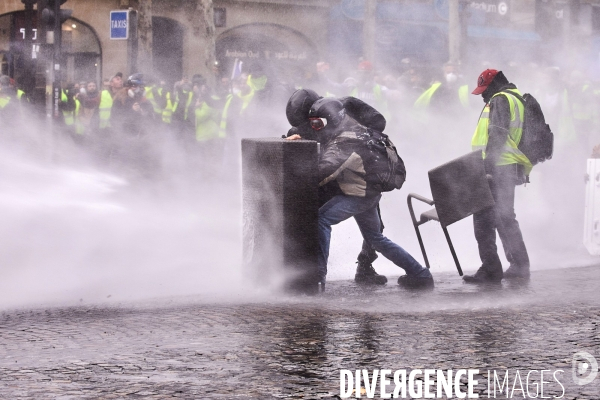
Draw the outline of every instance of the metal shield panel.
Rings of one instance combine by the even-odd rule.
[[[317,142],[304,140],[290,141],[278,138],[242,139],[242,187],[243,209],[243,251],[244,263],[256,280],[265,284],[282,281],[287,288],[308,292],[316,292],[318,280],[317,268],[318,240],[318,156]]]
[[[432,195],[440,222],[443,226],[447,226],[495,204],[492,196],[486,176],[481,149],[453,160],[433,169],[428,172]]]
[[[586,184],[585,216],[584,223],[584,235],[583,242],[586,248],[591,255],[600,255],[600,159],[587,159],[587,174],[588,178]]]

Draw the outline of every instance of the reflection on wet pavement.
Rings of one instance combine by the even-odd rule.
[[[340,370],[375,369],[478,369],[476,393],[486,399],[488,372],[558,370],[566,399],[600,399],[600,378],[585,386],[575,385],[571,376],[571,362],[574,353],[582,350],[600,358],[600,305],[597,288],[600,281],[600,267],[534,272],[529,283],[483,287],[464,285],[457,275],[436,275],[436,290],[426,292],[408,292],[391,283],[383,287],[361,287],[347,281],[329,282],[326,294],[314,297],[266,297],[241,302],[211,303],[197,299],[159,305],[160,301],[144,304],[5,311],[0,314],[0,398],[13,399],[75,398],[80,399],[144,398],[241,399],[293,398],[302,399],[336,398],[340,391]],[[561,386],[546,385],[544,396],[561,396]],[[518,391],[514,398],[523,398]]]

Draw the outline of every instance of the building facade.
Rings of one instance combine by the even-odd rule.
[[[127,75],[138,71],[157,76],[172,82],[198,73],[210,78],[213,72],[228,74],[236,59],[245,63],[268,61],[287,73],[301,73],[303,68],[314,64],[327,49],[327,22],[332,1],[314,0],[248,0],[244,1],[226,0],[69,0],[61,7],[72,10],[72,16],[62,24],[63,81],[100,80],[113,76],[117,71]],[[23,61],[31,56],[39,61],[40,56],[30,47],[45,40],[37,35],[37,11],[27,14],[21,0],[3,0],[0,4],[0,56],[3,72],[20,81]],[[127,40],[111,39],[111,10],[130,10],[130,34]],[[28,17],[32,20],[32,41],[26,49],[25,33]],[[41,61],[36,69],[37,76],[43,76],[45,65]]]
[[[362,41],[365,11],[365,0],[69,0],[62,6],[73,11],[71,16],[62,26],[62,56],[63,83],[94,79],[98,82],[120,71],[125,75],[140,71],[172,82],[198,73],[210,78],[230,75],[236,64],[268,63],[281,78],[307,76],[313,73],[315,63],[322,60],[353,65],[368,44],[375,46],[375,64],[395,68],[402,59],[409,57],[427,63],[439,63],[447,60],[448,22],[448,0],[376,0],[375,43],[367,44]],[[590,60],[597,60],[600,47],[600,8],[597,0],[502,0],[460,1],[464,60],[491,58],[490,61],[508,61],[511,57],[539,59],[560,49],[571,49],[576,44]],[[44,87],[45,65],[35,47],[46,39],[37,34],[37,11],[27,14],[22,0],[1,0],[0,5],[0,58],[2,73],[10,75],[20,84],[25,78],[23,74],[34,75],[37,88]],[[128,40],[111,39],[111,10],[130,10],[131,32]],[[556,60],[548,56],[548,64],[574,57],[562,57]],[[31,58],[34,67],[25,68]],[[28,33],[32,41],[25,40]]]

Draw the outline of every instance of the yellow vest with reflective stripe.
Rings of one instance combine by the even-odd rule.
[[[415,101],[414,106],[418,108],[425,108],[429,106],[431,99],[433,95],[441,85],[441,82],[437,82],[433,84],[432,84],[430,88],[428,88],[425,92],[421,94],[417,100]]]
[[[244,95],[238,94],[238,96],[242,101],[242,106],[240,112],[241,116],[248,107],[254,96],[255,92],[254,90],[251,90],[248,94]]]
[[[76,106],[75,110],[69,111],[63,111],[65,125],[70,126],[75,126],[75,133],[82,135],[85,133],[85,129],[79,118],[81,108],[81,104],[79,100],[75,99]]]
[[[75,115],[79,113],[80,103],[77,99],[73,100],[75,101],[76,106],[74,110],[68,111],[64,110],[62,111],[65,125],[70,126],[75,124]]]
[[[221,138],[225,138],[226,136],[227,130],[227,120],[228,110],[230,105],[233,98],[233,94],[229,94],[227,97],[222,111],[220,124],[219,126],[218,137]]]
[[[167,91],[166,96],[166,105],[163,111],[162,112],[162,121],[165,123],[170,124],[172,121],[172,116],[175,109],[177,105],[177,103],[173,103],[171,100],[171,93]]]
[[[99,125],[100,129],[102,129],[110,127],[110,120],[111,112],[113,101],[111,93],[107,90],[103,90],[101,93],[101,100],[99,106]]]
[[[234,95],[233,94],[229,94],[226,99],[221,115],[221,118],[219,126],[218,137],[221,138],[225,138],[227,135],[227,124],[228,110]],[[243,115],[245,110],[246,110],[254,96],[255,92],[253,89],[248,94],[244,95],[238,94],[234,94],[242,101],[242,105],[239,114],[240,116]]]
[[[196,108],[195,111],[196,139],[198,141],[204,141],[212,139],[218,136],[219,128],[215,120],[217,116],[218,111],[209,106],[206,102],[203,102],[201,106]]]
[[[429,106],[431,99],[436,91],[438,90],[441,85],[441,82],[435,82],[432,86],[419,96],[419,98],[415,101],[414,106],[418,108],[425,108]],[[465,108],[469,108],[469,92],[468,85],[461,85],[458,89],[458,95],[461,105]]]
[[[0,109],[2,109],[4,108],[10,103],[11,97],[7,96],[5,97],[0,97]]]
[[[155,86],[151,86],[153,87],[146,88],[145,95],[146,99],[150,102],[157,117],[162,117],[163,110],[160,108],[159,104],[155,98],[154,91]],[[159,96],[162,96],[162,88],[157,88],[157,92]]]
[[[459,87],[458,92],[459,99],[463,107],[468,108],[469,106],[469,92],[468,85],[463,85]]]
[[[184,120],[188,120],[188,113],[189,107],[192,101],[193,96],[193,92],[191,91],[187,93],[187,98],[185,105],[184,112]],[[176,110],[179,106],[181,100],[179,97],[179,92],[177,92],[176,95],[176,99],[175,103],[172,110]],[[186,93],[182,93],[185,95]]]
[[[492,98],[503,94],[508,100],[510,108],[510,115],[509,134],[503,150],[498,160],[497,165],[522,164],[525,168],[525,175],[529,175],[533,166],[529,160],[518,148],[523,133],[524,111],[524,105],[514,96],[506,92],[501,92],[494,95]],[[488,132],[490,107],[488,102],[484,108],[480,118],[471,142],[472,150],[482,150],[484,159],[489,136]],[[508,90],[520,95],[519,91],[515,89]]]

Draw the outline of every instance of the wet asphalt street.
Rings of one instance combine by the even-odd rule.
[[[7,310],[0,313],[0,399],[268,399],[273,398],[330,399],[340,395],[340,369],[407,369],[478,369],[476,392],[483,398],[493,397],[487,390],[488,370],[504,374],[508,368],[511,389],[518,369],[525,386],[525,375],[532,370],[562,370],[557,376],[564,389],[553,380],[545,388],[544,396],[571,399],[600,399],[600,376],[585,386],[575,384],[571,373],[573,353],[586,351],[600,360],[600,266],[534,272],[529,283],[484,287],[464,285],[457,274],[437,274],[435,291],[411,292],[399,288],[392,276],[386,286],[362,288],[349,281],[329,282],[326,294],[315,297],[260,296],[217,301],[202,298],[158,299],[142,303],[101,305],[60,308]],[[534,373],[528,395],[520,391],[510,393],[513,398],[535,398]],[[497,392],[495,398],[506,398]]]

